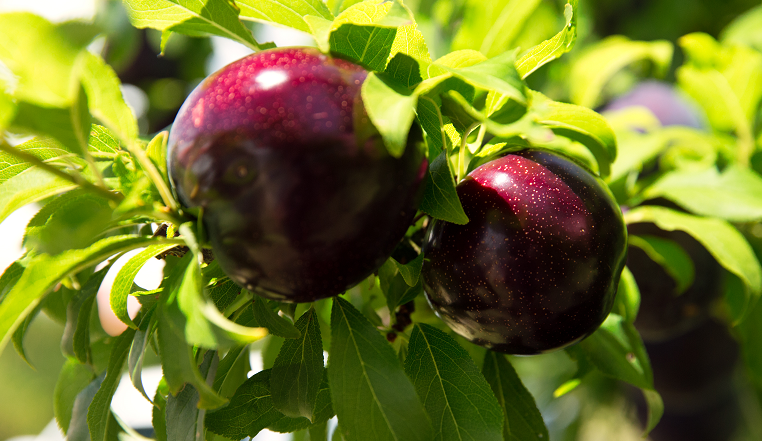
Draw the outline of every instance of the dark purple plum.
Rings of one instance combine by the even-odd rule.
[[[702,121],[696,107],[679,94],[671,84],[653,80],[639,83],[630,92],[615,99],[605,107],[605,111],[619,110],[635,106],[645,107],[653,113],[663,126],[677,125],[701,128],[705,125]]]
[[[625,259],[627,233],[620,210],[604,183],[574,163],[556,154],[532,149],[510,154],[487,163],[472,171],[456,188],[464,209],[470,220],[465,226],[436,220],[430,225],[424,245],[424,287],[431,306],[453,330],[473,342],[497,351],[513,354],[537,354],[565,347],[581,340],[596,330],[610,312]]]
[[[185,101],[170,132],[168,151],[169,174],[180,201],[187,207],[204,207],[203,217],[216,258],[225,272],[238,284],[268,298],[290,302],[306,302],[337,295],[367,277],[386,260],[405,233],[416,211],[427,165],[420,146],[421,130],[415,126],[411,129],[406,150],[400,159],[390,156],[362,104],[360,90],[367,73],[361,66],[323,54],[313,48],[282,48],[263,51],[234,62],[204,80]]]

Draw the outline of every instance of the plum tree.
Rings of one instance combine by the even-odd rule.
[[[425,260],[423,269],[424,287],[431,305],[452,329],[473,342],[498,351],[515,354],[535,354],[567,346],[584,338],[597,329],[611,309],[625,259],[626,231],[620,210],[603,183],[578,165],[556,154],[532,149],[506,155],[476,168],[456,188],[469,221],[464,226],[437,220],[430,225],[424,245]]]
[[[403,236],[416,211],[427,164],[419,144],[421,130],[414,126],[402,157],[391,157],[365,111],[359,91],[367,73],[360,65],[328,56],[313,48],[288,48],[263,51],[232,63],[204,80],[185,101],[170,132],[168,151],[169,172],[180,201],[188,207],[203,207],[203,216],[217,260],[228,275],[240,285],[272,299],[293,302],[305,302],[336,295],[367,277],[383,263]]]

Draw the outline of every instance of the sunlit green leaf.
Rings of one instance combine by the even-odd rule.
[[[396,158],[402,156],[407,145],[408,133],[415,117],[415,112],[417,100],[417,95],[402,87],[389,77],[383,74],[370,73],[363,83],[361,91],[362,98],[369,117],[382,136],[389,153]]]
[[[309,15],[323,18],[327,20],[334,20],[333,15],[321,0],[236,0],[236,4],[240,9],[240,18],[246,20],[252,20],[293,28],[310,34],[311,30],[303,17]]]
[[[568,78],[568,83],[572,102],[581,106],[593,108],[601,103],[601,94],[606,83],[617,73],[624,68],[633,63],[646,60],[654,64],[657,76],[663,76],[668,69],[672,59],[673,48],[672,44],[666,41],[655,41],[649,42],[633,41],[621,36],[609,37],[594,45],[589,47],[575,60]]]
[[[138,273],[147,261],[164,252],[175,247],[177,245],[169,244],[163,244],[149,247],[132,257],[119,271],[114,280],[110,294],[110,305],[112,310],[118,319],[133,329],[137,329],[137,327],[130,317],[128,311],[128,299],[134,280]]]
[[[596,158],[601,176],[606,177],[610,172],[610,165],[617,156],[617,146],[615,134],[603,116],[585,107],[553,101],[538,92],[532,92],[532,106],[538,109],[537,121],[553,130],[557,134],[579,142],[587,147]]]
[[[86,249],[70,250],[55,256],[44,254],[36,256],[30,260],[24,272],[16,285],[4,298],[0,306],[0,352],[4,347],[12,333],[25,317],[55,285],[60,280],[66,276],[98,263],[115,254],[137,248],[161,243],[167,239],[150,238],[131,236],[113,236],[101,240]]]
[[[13,98],[34,105],[48,107],[68,107],[77,97],[78,90],[71,86],[76,83],[77,73],[74,68],[77,55],[90,42],[86,41],[75,41],[67,36],[60,25],[54,25],[43,18],[26,12],[0,14],[0,29],[3,29],[3,37],[0,43],[0,59],[14,75],[16,82],[13,86]]]
[[[123,141],[130,142],[138,136],[138,126],[135,117],[125,101],[120,88],[120,82],[115,72],[101,57],[90,52],[85,52],[82,56],[81,64],[83,85],[87,93],[89,110],[93,116],[99,120]]]
[[[123,0],[131,23],[139,29],[150,28],[181,33],[192,36],[198,36],[215,35],[229,38],[255,50],[264,49],[254,39],[250,32],[243,25],[238,18],[238,10],[234,3],[226,0]]]
[[[539,68],[551,61],[558,58],[572,49],[575,43],[577,34],[578,0],[569,0],[564,9],[565,25],[561,31],[551,38],[530,49],[527,53],[523,54],[520,59],[516,61],[516,67],[522,79],[525,78]]]
[[[480,1],[476,0],[467,2],[462,22],[453,40],[452,47],[457,50],[464,49],[471,49],[478,50],[487,56],[494,56],[516,47],[515,41],[526,24],[529,17],[539,4],[540,0],[514,0]]]

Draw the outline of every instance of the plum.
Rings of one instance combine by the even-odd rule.
[[[475,343],[497,351],[513,354],[536,354],[564,347],[579,341],[596,330],[611,310],[625,260],[627,234],[621,211],[603,182],[573,162],[551,152],[530,149],[504,155],[473,170],[456,188],[469,222],[463,226],[435,219],[429,227],[424,245],[424,288],[431,306],[454,331]]]
[[[678,125],[702,129],[704,124],[696,107],[678,93],[672,85],[658,81],[652,80],[642,82],[637,85],[628,93],[613,100],[605,107],[604,111],[613,111],[635,106],[645,107],[653,113],[663,126]]]
[[[427,165],[421,143],[421,130],[416,125],[411,128],[406,149],[399,159],[390,155],[363,107],[360,90],[367,73],[360,65],[330,56],[312,48],[279,48],[256,53],[230,64],[203,81],[185,101],[172,128],[168,148],[169,173],[178,198],[186,207],[204,207],[203,218],[218,264],[236,283],[265,297],[286,302],[306,302],[337,295],[369,276],[386,260],[405,233],[416,212]]]

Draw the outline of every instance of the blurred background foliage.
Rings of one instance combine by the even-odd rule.
[[[634,40],[670,42],[675,47],[661,67],[658,62],[638,61],[606,81],[598,99],[587,104],[594,108],[632,88],[640,79],[657,76],[674,83],[677,69],[686,58],[678,43],[680,36],[695,32],[703,32],[717,39],[737,38],[722,31],[742,13],[761,4],[756,0],[580,0],[577,41],[574,50],[560,60],[544,66],[527,79],[530,87],[560,101],[580,101],[570,83],[575,64],[589,53],[586,49],[610,36],[619,35]],[[114,67],[124,85],[124,94],[139,120],[141,135],[148,135],[164,129],[170,124],[186,96],[207,75],[228,62],[247,53],[234,43],[175,35],[169,41],[164,54],[160,54],[161,35],[158,31],[136,29],[130,25],[121,2],[116,0],[82,1],[95,6],[82,17],[99,25],[103,35],[91,48],[103,54],[107,62]],[[475,49],[490,57],[513,48],[527,49],[551,37],[564,26],[564,0],[525,0],[506,12],[508,0],[405,0],[406,4],[413,10],[434,59],[456,49]],[[575,374],[575,365],[564,351],[530,358],[511,358],[514,365],[537,400],[553,440],[618,441],[641,439],[637,421],[638,404],[631,391],[610,379],[596,376],[579,388],[558,398],[555,386]],[[11,349],[0,355],[0,441],[15,436],[39,433],[53,418],[53,392],[59,370],[65,360],[57,344],[64,328],[50,318],[35,320],[26,339],[31,368]],[[746,390],[741,395],[739,412],[745,421],[758,422],[740,431],[735,440],[760,440],[762,430],[758,391]],[[275,40],[279,45],[310,44],[310,39],[247,21],[260,41]],[[741,227],[762,260],[762,227],[752,224]],[[503,21],[507,23],[519,16],[528,17],[524,27],[493,26]],[[23,2],[0,1],[0,11],[24,9]],[[762,169],[762,154],[751,159],[758,171]],[[732,380],[743,385],[741,372],[736,372]],[[78,1],[67,2],[71,8]]]

